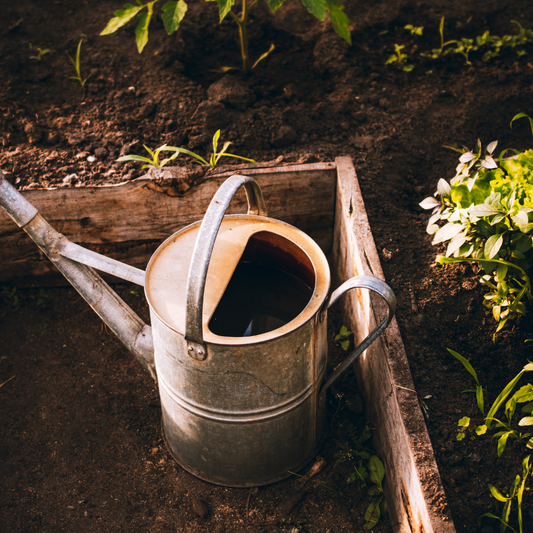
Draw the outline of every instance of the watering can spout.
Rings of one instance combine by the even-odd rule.
[[[71,242],[52,228],[33,205],[7,181],[0,169],[0,204],[17,225],[25,231],[100,317],[148,371],[152,377],[156,380],[152,328],[144,323],[134,312],[109,286],[95,271],[94,268],[104,271],[131,282],[144,286],[144,271],[121,263],[86,249]]]

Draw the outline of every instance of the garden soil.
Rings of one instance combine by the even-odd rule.
[[[168,37],[157,11],[144,52],[139,56],[134,43],[134,29],[128,26],[111,36],[98,36],[122,1],[1,1],[0,41],[0,168],[19,189],[81,186],[129,181],[145,173],[137,163],[116,163],[119,155],[144,153],[143,144],[153,148],[165,143],[208,155],[213,134],[220,128],[222,141],[232,141],[231,152],[260,161],[303,162],[331,161],[344,154],[353,158],[385,276],[398,298],[398,321],[457,532],[498,531],[497,521],[478,517],[487,512],[501,514],[502,504],[490,496],[488,482],[506,492],[521,468],[524,446],[511,441],[500,459],[489,437],[456,441],[458,419],[465,415],[480,421],[472,392],[473,379],[447,351],[449,347],[471,360],[490,401],[533,355],[526,341],[533,331],[530,316],[509,325],[491,341],[497,323],[482,305],[483,291],[474,268],[465,264],[442,268],[433,262],[438,251],[425,231],[428,215],[417,204],[434,192],[439,178],[453,178],[458,155],[443,145],[474,146],[476,139],[522,150],[532,145],[528,121],[508,123],[517,112],[533,113],[533,45],[520,58],[513,49],[486,63],[473,51],[468,66],[462,56],[430,60],[419,54],[440,46],[439,21],[445,16],[444,40],[490,34],[517,34],[516,20],[527,29],[533,27],[533,3],[529,0],[344,1],[352,23],[352,47],[335,35],[329,22],[318,22],[296,2],[287,1],[275,17],[261,3],[252,11],[248,27],[252,61],[275,44],[275,50],[248,75],[221,68],[240,65],[237,29],[230,16],[220,25],[216,3],[192,0],[179,32]],[[2,287],[0,309],[1,528],[3,532],[232,532],[322,532],[363,531],[365,509],[372,500],[356,483],[346,485],[354,463],[342,445],[345,428],[361,419],[345,407],[330,416],[331,433],[322,452],[328,465],[303,486],[296,477],[258,490],[217,487],[194,478],[171,460],[160,435],[160,405],[156,386],[73,290]],[[147,306],[135,286],[119,285],[119,293],[146,318]],[[411,71],[386,63],[396,44],[403,45]],[[533,504],[527,492],[523,504],[524,531],[533,531]],[[353,376],[346,376],[331,404],[352,396]],[[74,57],[81,38],[81,87],[67,53]],[[395,527],[385,517],[373,530],[386,533]],[[190,164],[190,182],[201,179],[203,170]],[[425,27],[421,37],[403,29],[408,24]],[[514,506],[510,524],[518,528]]]

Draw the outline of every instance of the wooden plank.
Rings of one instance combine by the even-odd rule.
[[[375,445],[386,466],[386,495],[392,524],[398,533],[451,533],[455,532],[427,430],[412,380],[405,351],[395,318],[384,335],[361,356],[355,366],[359,385],[364,394],[368,417],[375,429]],[[383,280],[384,278],[354,168],[350,157],[341,157],[336,159],[338,176],[333,254],[338,280],[344,280],[356,275],[373,275]],[[381,319],[387,312],[387,306],[379,296],[360,290],[349,293],[344,299],[343,311],[345,323],[355,334],[356,340],[360,342],[376,324],[374,313]]]
[[[144,177],[117,186],[69,188],[50,190],[30,190],[23,193],[53,227],[73,241],[100,252],[103,246],[106,254],[143,269],[158,244],[177,230],[202,218],[217,189],[226,178],[235,173],[255,176],[262,189],[270,216],[297,226],[313,238],[328,252],[332,243],[336,171],[334,163],[319,163],[305,165],[285,165],[272,168],[255,165],[243,166],[212,176],[180,197],[175,196],[170,179],[168,187],[160,180]],[[31,241],[2,210],[0,214],[0,282],[18,280],[25,275],[36,276],[48,275],[54,268]],[[246,211],[246,197],[242,188],[229,206],[228,214]]]

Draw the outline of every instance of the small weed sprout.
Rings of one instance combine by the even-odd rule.
[[[36,48],[37,52],[37,55],[32,55],[28,58],[30,59],[34,59],[40,61],[41,61],[43,55],[44,55],[49,52],[50,52],[50,50],[46,48]],[[31,51],[34,49],[31,43],[29,43],[29,47]]]
[[[72,76],[68,78],[78,81],[83,89],[88,78],[83,79],[81,75],[80,64],[80,58],[81,46],[83,39],[80,39],[79,43],[78,43],[76,55],[75,60],[67,51],[67,55],[72,63],[76,71],[77,76]]]
[[[218,143],[220,135],[220,130],[217,130],[213,138],[213,152],[208,160],[196,153],[184,148],[169,146],[165,144],[153,151],[144,144],[145,150],[150,154],[151,159],[144,156],[134,155],[125,155],[116,160],[119,162],[132,161],[139,161],[147,163],[141,168],[159,168],[163,167],[171,161],[177,158],[180,154],[184,154],[193,158],[195,162],[201,165],[209,165],[215,168],[221,157],[231,157],[255,163],[255,160],[232,154],[226,152],[232,142],[226,142],[220,151],[218,151]],[[166,152],[174,152],[173,155],[161,161],[159,159],[159,153]]]
[[[409,64],[405,64],[408,56],[401,51],[405,48],[405,45],[400,45],[396,44],[394,45],[395,53],[389,56],[389,57],[385,64],[395,64],[403,70],[403,71],[408,72],[412,71],[415,65]]]
[[[525,404],[521,410],[525,415],[518,422],[518,427],[533,426],[533,384],[528,383],[515,391],[516,386],[523,375],[533,371],[533,363],[528,363],[503,389],[494,401],[487,414],[484,413],[483,392],[475,371],[470,363],[464,357],[448,348],[449,353],[459,360],[476,381],[476,390],[469,390],[464,392],[475,392],[479,410],[484,416],[484,424],[477,426],[471,425],[471,420],[468,416],[463,417],[458,421],[459,433],[457,437],[459,441],[464,439],[467,431],[471,432],[470,441],[479,436],[492,433],[492,438],[497,438],[497,452],[498,458],[502,455],[510,438],[514,439],[528,449],[533,449],[533,434],[529,432],[522,433],[512,427],[512,420],[519,404]],[[529,464],[530,455],[526,455],[522,463],[522,475],[517,474],[508,495],[504,495],[492,484],[488,484],[492,497],[505,504],[500,518],[492,513],[486,513],[479,517],[478,524],[485,517],[496,519],[501,523],[501,532],[508,527],[514,531],[509,524],[512,503],[516,499],[518,510],[519,533],[523,533],[522,520],[522,502],[524,491],[530,489],[525,485],[533,467]],[[505,421],[500,415],[501,420],[495,417],[501,407],[504,407],[504,413]]]
[[[404,25],[404,29],[410,32],[411,35],[416,35],[421,36],[423,33],[424,27],[416,27],[410,24],[409,24],[405,26]]]

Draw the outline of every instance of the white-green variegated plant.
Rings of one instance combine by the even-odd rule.
[[[133,19],[137,18],[137,24],[135,32],[138,51],[141,53],[148,41],[148,30],[151,19],[154,13],[154,6],[159,0],[153,0],[143,4],[141,0],[137,0],[137,5],[131,4],[126,4],[123,9],[117,11],[100,35],[107,35],[113,33]],[[232,11],[237,0],[205,0],[215,2],[219,5],[220,23],[229,15],[233,18],[239,28],[242,62],[242,70],[247,73],[253,68],[274,49],[274,44],[252,64],[250,60],[248,50],[247,22],[250,12],[261,0],[242,0],[240,15]],[[351,37],[349,27],[350,21],[344,12],[344,7],[339,0],[301,0],[309,12],[322,21],[329,15],[334,29],[341,37],[351,44]],[[177,30],[187,11],[187,5],[185,0],[173,0],[165,3],[162,7],[162,18],[168,34],[172,34]],[[285,0],[264,0],[271,10],[276,13]],[[226,68],[222,70],[230,70]]]
[[[532,240],[533,232],[533,149],[522,152],[510,150],[515,154],[507,158],[503,157],[508,150],[504,150],[498,158],[494,157],[497,141],[488,144],[484,157],[480,140],[473,151],[463,151],[454,177],[448,182],[443,179],[439,180],[437,192],[420,203],[421,207],[434,210],[427,227],[427,233],[434,235],[433,244],[447,243],[446,256],[436,256],[440,264],[469,261],[478,264],[482,273],[480,281],[490,289],[484,296],[484,305],[491,309],[498,326],[496,333],[502,329],[506,322],[526,312],[525,301],[533,299],[529,271],[533,256]],[[520,112],[511,122],[522,117],[528,117],[533,131],[533,120]]]

